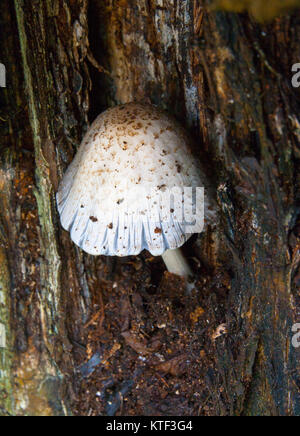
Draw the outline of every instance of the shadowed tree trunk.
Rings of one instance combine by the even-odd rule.
[[[7,88],[0,90],[0,395],[0,414],[7,415],[300,415],[299,350],[292,346],[292,326],[300,321],[299,314],[299,170],[300,148],[299,91],[291,86],[291,66],[300,61],[300,13],[275,18],[270,24],[260,24],[246,13],[239,14],[212,10],[209,0],[89,0],[16,0],[3,5],[0,20],[1,60],[7,67]],[[60,226],[55,201],[57,187],[90,122],[106,107],[133,100],[150,102],[174,114],[190,131],[214,188],[219,209],[219,221],[204,234],[188,242],[185,250],[197,275],[196,293],[185,297],[178,279],[164,272],[161,260],[144,253],[138,257],[112,262],[103,257],[94,258],[78,250]]]

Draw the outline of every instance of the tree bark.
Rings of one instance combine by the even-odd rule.
[[[297,13],[277,18],[268,24],[260,24],[248,15],[211,10],[209,0],[120,0],[15,0],[14,4],[3,5],[0,39],[9,87],[0,91],[2,105],[0,119],[0,414],[7,415],[174,415],[262,415],[283,416],[300,414],[299,375],[299,350],[292,346],[292,326],[299,321],[299,171],[300,147],[299,90],[291,87],[291,66],[299,61],[300,19]],[[197,293],[185,296],[174,276],[164,274],[161,261],[145,254],[113,264],[103,257],[94,258],[81,252],[60,227],[55,202],[57,187],[90,122],[106,107],[133,100],[151,102],[172,113],[188,128],[214,188],[219,210],[219,221],[205,233],[187,244],[186,253],[192,260],[197,274]]]

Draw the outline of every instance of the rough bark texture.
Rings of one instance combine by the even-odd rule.
[[[209,10],[210,2],[205,0],[50,0],[17,0],[3,6],[0,29],[1,60],[7,67],[8,88],[1,91],[0,140],[0,415],[128,414],[207,415],[300,415],[299,350],[292,347],[292,325],[299,321],[299,170],[300,148],[299,91],[291,87],[291,66],[299,61],[300,25],[299,14],[277,18],[268,25],[258,24],[249,15]],[[137,259],[118,261],[115,268],[104,258],[92,258],[79,251],[59,225],[54,195],[63,173],[73,156],[90,121],[107,106],[133,100],[151,102],[173,113],[189,129],[215,189],[221,217],[215,228],[188,243],[186,249],[198,277],[196,294],[186,297],[175,278],[163,273],[162,262],[144,253]]]

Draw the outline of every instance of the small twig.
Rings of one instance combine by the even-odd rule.
[[[87,57],[91,64],[100,72],[105,74],[109,76],[111,76],[111,73],[98,63],[98,62],[95,58],[90,49],[89,47],[87,54]]]
[[[103,328],[103,324],[105,319],[105,317],[104,305],[102,293],[100,290],[100,298],[101,306],[100,313],[101,315],[99,324],[100,326],[100,330],[102,333]]]
[[[84,328],[87,328],[91,326],[91,325],[95,325],[98,324],[99,330],[101,334],[103,330],[103,325],[105,318],[104,304],[103,299],[102,293],[100,290],[100,299],[101,307],[99,311],[95,314],[92,317],[84,326]],[[98,320],[99,318],[99,322]]]
[[[88,328],[90,326],[95,323],[101,314],[101,312],[97,312],[84,326],[84,328]]]
[[[268,70],[274,74],[278,79],[281,79],[281,74],[279,73],[272,67],[267,59],[265,54],[257,42],[254,42],[254,46],[256,50],[257,50],[263,61]]]
[[[168,389],[170,388],[170,387],[166,380],[158,373],[154,374],[156,375],[156,378],[157,376]]]
[[[200,38],[202,37],[204,29],[203,28],[204,10],[202,6],[198,5],[196,5],[194,11],[194,23],[195,23],[194,27],[194,31],[196,35]]]

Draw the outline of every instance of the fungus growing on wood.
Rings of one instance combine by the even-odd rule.
[[[156,256],[161,255],[169,271],[187,278],[191,273],[190,267],[179,249],[189,238],[191,234],[202,231],[204,204],[204,197],[202,196],[203,174],[191,151],[188,137],[174,119],[152,106],[134,103],[130,103],[107,110],[98,117],[88,131],[73,162],[68,169],[60,185],[57,195],[57,203],[63,229],[69,231],[73,241],[86,252],[93,255],[120,256],[138,255],[144,249]],[[206,219],[213,216],[213,211],[205,198]],[[192,188],[200,189],[197,193]],[[192,219],[198,223],[191,224]],[[189,223],[185,216],[189,215]]]

